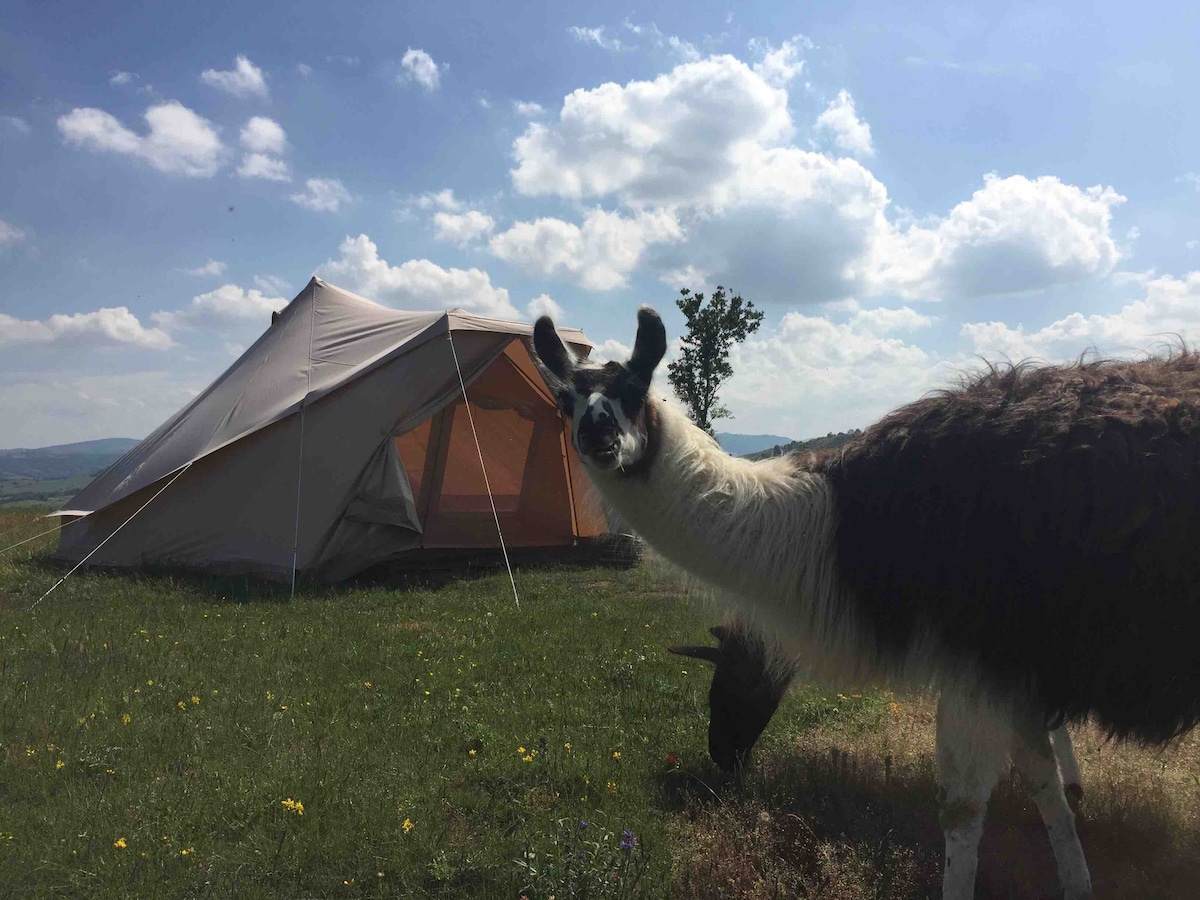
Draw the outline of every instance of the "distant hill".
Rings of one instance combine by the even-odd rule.
[[[133,439],[121,438],[108,438],[99,440],[29,449],[16,449],[0,450],[0,479],[7,481],[18,479],[44,480],[51,479],[69,479],[85,475],[94,475],[108,466],[139,442]]]
[[[716,437],[722,448],[732,455],[737,456],[746,455],[771,448],[777,445],[792,443],[792,439],[784,436],[762,434],[758,435],[751,435],[728,433],[717,433]]]
[[[851,431],[839,433],[830,433],[825,436],[801,441],[788,442],[758,452],[747,454],[750,459],[759,459],[801,451],[809,451],[839,447],[861,435],[861,428]]]

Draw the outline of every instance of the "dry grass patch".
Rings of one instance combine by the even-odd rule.
[[[742,785],[690,787],[671,831],[673,895],[683,898],[907,898],[940,896],[942,841],[935,800],[934,704],[923,699],[893,703],[880,728],[815,727],[764,752]],[[1195,898],[1200,880],[1200,734],[1190,734],[1163,751],[1113,744],[1088,725],[1073,731],[1086,791],[1077,827],[1091,866],[1097,897]],[[1025,785],[1011,768],[993,795],[981,850],[978,898],[1049,898],[1058,896],[1056,870],[1045,831]]]

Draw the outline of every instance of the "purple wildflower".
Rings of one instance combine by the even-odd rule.
[[[620,846],[620,850],[627,853],[633,849],[637,842],[638,838],[630,830],[626,829],[622,831],[623,837]]]

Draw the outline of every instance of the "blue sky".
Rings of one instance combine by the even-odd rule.
[[[1090,348],[1125,357],[1151,349],[1170,332],[1200,341],[1200,116],[1195,115],[1200,13],[1185,4],[977,4],[661,4],[656,6],[467,4],[50,4],[8,3],[0,32],[0,432],[0,448],[145,434],[230,364],[313,274],[395,308],[452,308],[529,320],[543,310],[588,332],[603,356],[618,357],[631,343],[636,306],[654,304],[678,336],[677,288],[732,287],[766,312],[763,329],[733,354],[737,373],[723,394],[736,417],[720,428],[804,437],[861,425],[992,357],[1068,359]]]

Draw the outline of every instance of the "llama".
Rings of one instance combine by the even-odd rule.
[[[709,692],[710,715],[708,741],[710,758],[727,774],[741,774],[758,739],[768,725],[799,668],[797,661],[788,660],[770,646],[765,638],[751,629],[743,618],[735,615],[725,624],[713,626],[709,632],[717,641],[716,646],[688,644],[668,646],[669,652],[713,663],[714,670]],[[1064,723],[1049,733],[1067,799],[1073,811],[1077,811],[1083,796],[1082,779],[1069,731]]]
[[[651,377],[666,351],[666,331],[657,313],[643,306],[632,357],[624,364],[576,362],[544,316],[535,325],[534,342],[548,384],[571,423],[573,443],[604,502],[662,554],[744,610],[820,676],[897,684],[939,693],[936,760],[944,844],[943,897],[972,897],[986,804],[1009,755],[1026,779],[1047,829],[1066,898],[1091,897],[1090,877],[1047,730],[1089,716],[1114,737],[1164,744],[1200,720],[1200,671],[1188,622],[1200,599],[1200,354],[1186,349],[1142,362],[1092,361],[1069,365],[992,367],[961,385],[897,409],[834,455],[749,461],[727,456],[677,408],[650,394]]]

